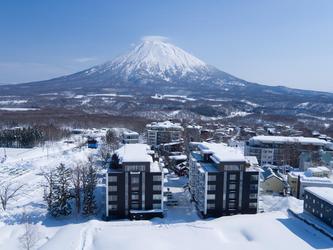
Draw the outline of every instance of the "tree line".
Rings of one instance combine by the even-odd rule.
[[[45,125],[43,126],[33,126],[4,129],[0,130],[0,147],[29,148],[43,144],[46,141],[52,141],[59,140],[65,137],[69,137],[70,131],[66,129],[59,128],[53,125]]]

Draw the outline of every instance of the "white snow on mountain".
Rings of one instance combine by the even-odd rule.
[[[166,81],[170,81],[172,76],[175,75],[183,77],[190,73],[198,74],[198,73],[210,70],[211,66],[176,46],[168,42],[167,38],[156,36],[145,36],[142,40],[134,49],[125,54],[120,56],[109,62],[89,69],[84,72],[88,75],[99,73],[100,74],[110,71],[116,72],[121,75],[126,79],[133,77],[139,74],[152,77],[158,77]]]

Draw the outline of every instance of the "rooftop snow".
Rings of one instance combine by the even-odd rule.
[[[316,138],[310,137],[297,137],[277,136],[256,136],[254,137],[253,137],[248,141],[253,142],[270,143],[283,144],[292,143],[296,143],[308,145],[309,144],[322,146],[330,144],[327,141]]]
[[[333,205],[333,188],[325,187],[306,187],[305,190],[320,198]]]
[[[132,131],[124,131],[123,134],[125,136],[138,136],[140,135],[136,132]]]
[[[150,124],[147,124],[147,127],[150,128],[170,128],[183,129],[183,127],[178,123],[173,123],[170,121],[166,121],[162,122],[154,122]]]
[[[149,155],[150,151],[150,147],[146,144],[126,144],[117,150],[116,149],[116,154],[117,154],[121,163],[128,162],[152,162],[152,157]]]
[[[223,162],[246,162],[246,160],[243,153],[239,150],[233,147],[230,147],[225,144],[221,143],[211,143],[203,142],[198,145],[200,151],[206,154],[212,154],[211,159],[212,157],[212,160],[218,163]]]

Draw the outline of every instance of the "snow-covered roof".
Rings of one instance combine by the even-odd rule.
[[[124,131],[123,134],[125,136],[138,136],[140,135],[136,132],[132,131]]]
[[[198,146],[201,152],[205,154],[212,154],[211,158],[214,162],[218,163],[223,162],[246,162],[244,155],[241,151],[236,148],[227,146],[226,144],[222,143],[210,143],[205,142],[198,144]]]
[[[150,172],[162,172],[161,168],[159,164],[159,162],[155,161],[151,163],[150,166]]]
[[[309,175],[308,172],[298,171],[292,171],[288,174],[292,177],[296,178],[296,177],[300,176],[300,179],[301,183],[306,184],[311,184],[309,183],[316,184],[314,183],[321,184],[332,184],[333,187],[333,180],[330,179],[326,177],[317,177]]]
[[[278,136],[255,136],[249,139],[249,141],[253,143],[268,143],[285,144],[289,144],[294,143],[306,145],[313,145],[324,146],[329,144],[327,141],[312,137],[296,137]]]
[[[314,167],[310,167],[305,171],[307,172],[311,173],[309,174],[321,173],[324,171],[319,168]]]
[[[126,144],[117,150],[116,149],[116,154],[117,154],[121,163],[130,162],[152,162],[152,158],[149,154],[151,151],[150,147],[146,144]]]
[[[245,156],[246,161],[251,165],[255,166],[259,165],[259,163],[256,156]]]
[[[331,171],[328,167],[322,166],[318,166],[317,168],[324,172],[330,172]]]
[[[187,128],[192,129],[192,128],[197,129],[202,129],[202,126],[198,125],[187,125]]]
[[[316,196],[325,201],[333,205],[333,188],[327,187],[306,187],[305,190]]]
[[[165,121],[163,122],[153,122],[149,124],[146,125],[147,128],[153,128],[157,129],[160,128],[164,128],[171,129],[171,128],[179,130],[183,130],[183,127],[178,123],[174,123],[170,121]]]
[[[187,160],[187,156],[185,155],[172,155],[174,156],[169,156],[169,159],[174,160],[185,160],[183,161]]]

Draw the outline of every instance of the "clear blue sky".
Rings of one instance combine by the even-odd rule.
[[[327,0],[165,0],[116,1],[108,0],[20,0],[0,0],[0,83],[24,82],[49,78],[75,72],[111,59],[128,50],[145,35],[159,35],[168,37],[171,42],[220,69],[249,81],[273,85],[282,85],[298,88],[333,91],[333,0]]]

